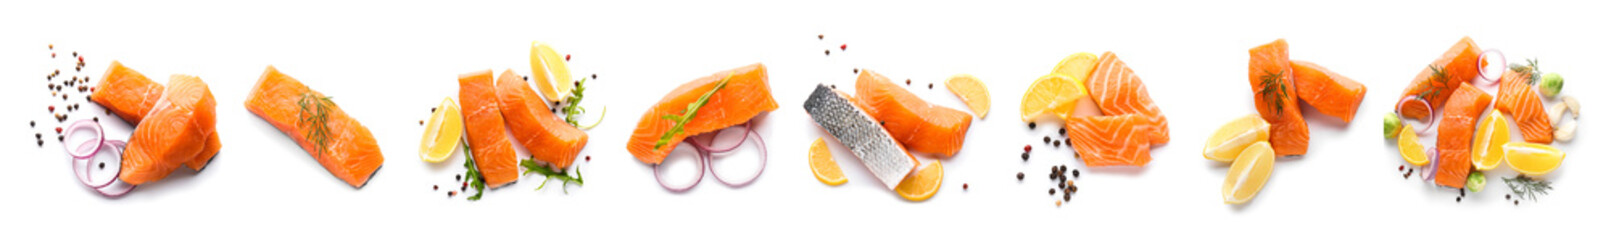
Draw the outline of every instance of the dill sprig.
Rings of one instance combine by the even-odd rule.
[[[1509,67],[1512,71],[1529,74],[1529,78],[1527,83],[1530,85],[1537,84],[1535,83],[1541,79],[1541,72],[1539,71],[1538,62],[1536,58],[1532,59],[1527,59],[1527,64],[1524,65],[1520,63],[1512,63]]]
[[[543,175],[545,178],[542,184],[534,190],[542,190],[551,179],[558,179],[562,181],[562,190],[568,194],[568,189],[564,188],[570,183],[574,183],[580,186],[584,183],[579,167],[577,168],[575,177],[570,176],[568,172],[560,171],[556,171],[548,167],[537,163],[534,156],[531,158],[521,160],[520,165],[526,170],[521,174],[529,174],[534,172]]]
[[[298,103],[300,110],[299,114],[300,118],[299,124],[302,128],[306,129],[305,136],[308,140],[316,145],[316,149],[319,154],[315,154],[316,156],[322,154],[326,149],[331,134],[328,125],[328,121],[330,117],[330,112],[334,104],[329,96],[317,96],[311,93],[304,93]]]
[[[654,148],[658,149],[663,146],[669,144],[671,140],[676,134],[680,134],[684,132],[684,127],[696,114],[698,109],[707,103],[710,97],[717,91],[724,88],[731,78],[733,73],[730,72],[728,76],[718,81],[716,85],[710,90],[702,95],[699,99],[689,104],[682,115],[675,115],[671,114],[663,115],[661,119],[673,120],[675,123],[672,128],[666,131],[656,143]]]
[[[1432,97],[1441,93],[1446,88],[1448,88],[1448,82],[1451,78],[1444,68],[1429,64],[1428,68],[1434,72],[1430,77],[1431,81],[1435,81],[1436,83],[1430,87],[1426,88],[1422,92],[1417,94],[1418,98],[1430,100]]]
[[[1530,199],[1536,202],[1538,195],[1547,195],[1549,190],[1553,190],[1550,182],[1546,180],[1541,180],[1528,177],[1524,175],[1518,175],[1513,178],[1502,178],[1505,183],[1518,198],[1525,199]]]
[[[467,200],[474,201],[480,200],[486,187],[483,177],[479,171],[475,162],[469,143],[461,140],[464,148],[465,161],[464,166],[466,170],[465,176],[470,186],[475,189],[477,193],[467,198]]]
[[[1264,75],[1260,77],[1262,88],[1259,93],[1264,99],[1267,105],[1274,110],[1276,115],[1280,115],[1284,110],[1285,106],[1283,100],[1289,96],[1289,90],[1284,81],[1285,70],[1274,73],[1269,72],[1266,70]]]

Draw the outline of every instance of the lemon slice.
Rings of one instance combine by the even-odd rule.
[[[423,161],[433,163],[443,162],[458,148],[459,140],[464,131],[459,107],[450,96],[444,99],[428,121],[421,141],[419,153]]]
[[[1267,181],[1272,171],[1274,162],[1274,151],[1266,140],[1250,145],[1240,153],[1230,167],[1222,188],[1222,194],[1226,204],[1240,204],[1245,203],[1255,197]]]
[[[958,97],[981,119],[988,113],[990,106],[990,100],[988,91],[985,85],[977,78],[971,75],[965,74],[959,74],[952,77],[946,81],[946,85],[949,90]]]
[[[1471,160],[1474,168],[1480,171],[1487,171],[1497,168],[1503,158],[1503,152],[1502,145],[1508,143],[1510,138],[1509,131],[1509,121],[1502,115],[1500,111],[1490,111],[1489,115],[1482,119],[1475,136],[1475,141],[1471,150],[1472,151]]]
[[[1062,117],[1100,115],[1095,103],[1089,96],[1084,86],[1067,75],[1053,73],[1041,77],[1031,84],[1028,90],[1023,97],[1021,105],[1022,120],[1028,122],[1033,121],[1037,118],[1048,116]]]
[[[911,201],[924,201],[932,197],[939,189],[944,174],[942,165],[939,161],[935,161],[919,169],[915,173],[908,175],[908,177],[898,184],[895,191],[904,198]]]
[[[811,146],[807,156],[809,160],[812,172],[819,181],[829,185],[840,185],[848,181],[834,159],[825,142],[822,138],[818,138]]]
[[[1248,146],[1257,142],[1268,141],[1270,125],[1257,114],[1250,114],[1232,121],[1222,126],[1210,137],[1205,145],[1203,156],[1208,159],[1223,162],[1232,162]]]
[[[1409,163],[1416,166],[1422,166],[1428,163],[1429,161],[1425,148],[1421,144],[1418,137],[1414,131],[1413,126],[1405,125],[1400,130],[1398,141],[1398,147],[1403,158]]]
[[[1551,146],[1539,144],[1523,142],[1511,142],[1503,145],[1504,155],[1505,162],[1515,171],[1531,176],[1538,176],[1546,174],[1559,167],[1564,158],[1564,152]]]
[[[533,77],[536,78],[536,83],[538,91],[548,102],[560,101],[569,95],[570,91],[574,84],[564,58],[554,50],[550,46],[546,44],[534,41],[531,50],[530,59]]]
[[[1071,76],[1077,84],[1084,85],[1084,82],[1094,70],[1097,66],[1099,61],[1099,56],[1095,54],[1086,52],[1079,52],[1081,53],[1072,54],[1065,58],[1054,68],[1051,72]]]

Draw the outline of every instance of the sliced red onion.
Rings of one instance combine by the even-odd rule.
[[[104,136],[103,130],[97,122],[89,120],[79,120],[65,128],[65,136],[71,136],[78,131],[87,129],[94,132],[95,137],[85,142],[86,145],[79,146],[89,146],[89,148],[72,149],[68,147],[72,144],[62,144],[70,157],[77,158],[88,158],[93,156],[101,149]]]
[[[1408,125],[1408,120],[1412,120],[1401,113],[1398,109],[1402,109],[1404,104],[1412,101],[1421,103],[1421,105],[1426,106],[1429,111],[1428,116],[1428,120],[1416,120],[1427,123],[1425,127],[1416,128],[1417,135],[1425,135],[1437,122],[1437,113],[1429,102],[1416,96],[1406,96],[1400,100],[1395,108],[1395,114],[1404,122]]]
[[[712,143],[709,145],[703,144],[696,141],[686,141],[701,151],[712,153],[724,153],[733,151],[744,143],[751,136],[747,133],[751,130],[751,122],[747,122],[741,126],[742,131],[745,133],[741,139],[730,146],[718,148],[713,147],[721,132],[726,130],[720,130],[709,133]]]
[[[114,181],[113,183],[107,186],[95,189],[96,191],[104,196],[113,198],[120,197],[132,191],[137,185],[129,184],[125,182],[121,181]]]
[[[703,178],[706,167],[705,164],[710,157],[706,151],[696,149],[697,158],[693,160],[698,166],[698,172],[692,183],[687,184],[684,186],[674,186],[670,184],[663,178],[661,173],[662,169],[666,164],[662,163],[658,164],[654,167],[654,175],[657,182],[664,188],[673,192],[684,192],[699,184]],[[684,140],[691,143],[696,142],[691,137]]]
[[[120,173],[121,167],[114,167],[112,177],[102,181],[96,181],[90,178],[93,176],[95,154],[85,157],[77,157],[73,158],[73,169],[75,174],[83,184],[91,188],[99,188],[104,187],[112,183]],[[112,153],[114,158],[120,158],[121,152],[121,147],[117,146],[111,146],[113,142],[122,142],[120,141],[102,141],[98,142],[86,142],[78,148],[79,152],[88,149],[111,149],[110,153]],[[95,153],[103,153],[100,150]]]
[[[1487,49],[1479,55],[1479,61],[1477,62],[1479,71],[1479,83],[1487,85],[1493,85],[1498,83],[1501,79],[1501,77],[1508,65],[1505,57],[1498,49]],[[1481,65],[1491,58],[1498,58],[1498,65],[1490,64],[1488,66],[1497,66],[1498,68],[1497,72],[1492,71],[1487,67]]]
[[[1432,181],[1436,175],[1435,172],[1439,163],[1438,157],[1438,153],[1435,147],[1428,147],[1428,150],[1427,150],[1430,161],[1427,165],[1421,167],[1422,171],[1420,175],[1424,181]]]
[[[760,152],[759,159],[760,165],[755,173],[745,180],[735,183],[729,182],[723,179],[719,173],[714,170],[714,165],[708,163],[712,158],[706,158],[707,164],[712,166],[712,174],[719,182],[732,187],[739,187],[747,185],[758,179],[759,175],[764,171],[766,163],[767,155],[766,147],[764,142],[758,133],[757,133],[746,124],[746,139],[754,139]],[[757,135],[752,138],[748,137],[748,135],[753,135]]]
[[[121,173],[121,164],[114,168],[115,171],[112,177],[103,183],[97,183],[89,179],[88,174],[91,169],[90,164],[93,155],[88,158],[74,158],[73,160],[75,165],[74,170],[84,184],[103,196],[115,198],[120,197],[132,191],[136,186],[117,179],[117,175]],[[101,141],[99,149],[106,150],[110,150],[112,155],[121,158],[122,152],[126,146],[126,142],[118,140],[109,140],[107,141]],[[80,150],[91,147],[87,145],[81,145]],[[77,167],[80,163],[84,164],[84,167]]]

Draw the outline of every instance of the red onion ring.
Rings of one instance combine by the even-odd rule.
[[[752,127],[753,121],[737,126],[742,129],[744,135],[742,139],[729,147],[713,148],[696,140],[698,136],[685,138],[683,142],[693,147],[698,158],[695,160],[699,167],[698,174],[693,182],[684,186],[674,186],[666,182],[661,173],[664,163],[654,165],[654,173],[657,183],[667,190],[674,192],[684,192],[691,189],[702,181],[707,168],[711,169],[711,175],[715,176],[716,180],[731,187],[740,187],[745,186],[755,181],[764,170],[766,163],[766,147],[764,141]],[[754,139],[760,152],[760,167],[754,174],[747,179],[736,183],[727,181],[715,172],[712,162],[716,153],[722,153],[731,152],[751,139]],[[716,138],[722,131],[708,133],[712,139],[713,145]]]
[[[67,151],[68,155],[74,158],[89,158],[94,156],[101,149],[104,136],[104,132],[98,123],[90,120],[79,120],[68,126],[65,131],[65,136],[70,136],[74,133],[83,129],[87,129],[95,133],[95,138],[85,142],[85,144],[94,143],[89,145],[83,145],[78,149],[74,149],[68,148],[69,144],[63,144],[64,149]],[[82,146],[88,146],[91,148],[85,149]]]
[[[73,160],[75,174],[83,184],[91,188],[99,188],[107,186],[116,180],[118,174],[120,174],[121,168],[119,167],[114,168],[113,177],[103,181],[94,181],[91,177],[93,170],[94,157],[97,156],[93,154],[87,157],[75,157]],[[111,146],[112,141],[101,141],[97,142],[86,142],[78,147],[79,151],[92,148],[97,149],[103,149],[99,147],[107,146],[111,147],[112,151],[114,157],[120,158],[121,152],[121,147],[115,146]],[[95,153],[103,153],[99,151]]]
[[[1491,86],[1500,82],[1504,70],[1508,64],[1504,55],[1498,49],[1487,49],[1479,55],[1479,61],[1476,63],[1479,70],[1479,83]],[[1485,63],[1491,53],[1498,58],[1498,65],[1500,69],[1498,73],[1491,73],[1487,67],[1483,67],[1482,63]]]
[[[1428,165],[1422,166],[1422,170],[1421,174],[1420,174],[1424,181],[1432,181],[1436,175],[1435,172],[1439,163],[1437,149],[1434,147],[1428,147],[1428,154],[1430,161]]]
[[[720,130],[709,133],[712,143],[708,146],[697,141],[686,141],[701,151],[712,153],[724,153],[732,151],[739,147],[751,136],[747,133],[751,131],[751,122],[747,122],[741,126],[745,134],[743,139],[736,142],[731,146],[719,148],[709,147],[714,145],[717,138],[723,130]]]
[[[93,189],[98,193],[104,196],[113,198],[120,197],[132,191],[138,185],[132,185],[117,179],[116,175],[121,173],[121,166],[117,167],[117,173],[105,183],[101,184],[93,184],[86,176],[89,170],[89,166],[88,161],[93,158],[74,158],[75,165],[74,172],[80,176],[80,180],[87,186]],[[106,140],[99,144],[104,146],[99,149],[110,149],[113,155],[121,157],[123,151],[126,146],[126,142],[118,140]],[[76,167],[78,162],[83,162],[86,166],[82,168]],[[81,145],[81,149],[85,147]]]
[[[699,184],[703,178],[706,167],[705,164],[710,156],[704,151],[696,151],[697,158],[694,160],[698,167],[698,173],[692,183],[690,183],[684,186],[673,186],[667,183],[665,179],[662,177],[661,170],[666,164],[662,163],[658,164],[654,167],[654,175],[657,182],[664,188],[673,192],[684,192]],[[687,142],[695,142],[690,137],[684,141]]]
[[[1413,100],[1419,102],[1429,110],[1428,117],[1429,120],[1425,120],[1421,122],[1427,122],[1426,127],[1419,128],[1415,129],[1418,135],[1425,135],[1437,122],[1437,113],[1428,101],[1422,99],[1416,96],[1406,96],[1399,101],[1394,112],[1400,119],[1408,125],[1407,123],[1410,119],[1405,116],[1399,111],[1396,109],[1402,109],[1404,104]]]
[[[757,179],[764,170],[766,163],[767,155],[765,143],[759,135],[752,128],[748,128],[746,123],[746,139],[754,139],[760,152],[760,166],[756,172],[746,180],[735,183],[729,182],[723,179],[720,174],[716,173],[714,166],[715,165],[707,163],[713,160],[708,157],[706,158],[707,164],[711,165],[711,174],[720,182],[731,187],[739,187],[748,185]],[[751,138],[747,136],[752,134],[757,136]]]

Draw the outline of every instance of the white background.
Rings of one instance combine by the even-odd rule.
[[[1212,3],[1221,1],[1144,2],[1140,1],[988,3],[826,1],[689,3],[580,1],[427,3],[300,1],[130,3],[126,2],[15,1],[0,4],[0,90],[5,98],[0,179],[0,233],[27,238],[89,237],[184,238],[310,236],[319,238],[393,236],[415,239],[489,236],[612,238],[626,236],[688,238],[1061,237],[1302,238],[1340,236],[1409,238],[1448,237],[1596,236],[1605,221],[1608,176],[1596,116],[1605,102],[1597,90],[1604,88],[1606,5],[1589,1],[1388,1]],[[1379,121],[1414,75],[1462,36],[1472,36],[1481,47],[1502,49],[1510,59],[1539,58],[1545,71],[1566,75],[1566,93],[1581,98],[1588,109],[1576,142],[1556,145],[1569,152],[1563,167],[1546,177],[1556,183],[1553,194],[1516,206],[1503,199],[1502,169],[1490,174],[1488,189],[1455,203],[1456,192],[1400,177],[1397,149],[1383,141]],[[595,160],[578,164],[589,182],[566,193],[552,188],[532,192],[540,179],[529,176],[474,203],[444,195],[462,160],[433,165],[418,161],[419,122],[444,97],[457,96],[457,74],[490,68],[528,74],[528,45],[533,39],[552,43],[560,53],[574,55],[570,65],[575,77],[597,72],[584,101],[611,109],[583,152]],[[45,109],[53,101],[40,78],[55,68],[72,69],[64,59],[75,50],[88,56],[85,74],[98,81],[109,61],[117,60],[163,83],[169,74],[195,74],[208,83],[218,100],[218,127],[225,149],[204,172],[183,170],[120,199],[104,199],[76,183],[58,142],[38,147],[30,136],[56,126]],[[841,146],[831,144],[851,182],[829,187],[814,180],[804,159],[809,142],[825,135],[800,108],[814,84],[854,85],[853,67],[871,69],[897,80],[913,79],[912,91],[937,104],[965,109],[943,86],[944,77],[965,72],[985,80],[992,94],[992,113],[973,125],[962,153],[945,161],[944,187],[927,202],[909,202],[882,188]],[[685,195],[667,192],[653,182],[652,168],[633,159],[623,145],[644,110],[673,87],[694,78],[755,62],[766,63],[779,109],[758,121],[772,156],[764,175],[749,187],[730,188],[708,180]],[[1292,59],[1314,61],[1370,87],[1355,123],[1347,124],[1306,109],[1312,134],[1308,157],[1282,161],[1258,198],[1244,206],[1223,205],[1219,192],[1226,166],[1199,157],[1202,140],[1224,121],[1255,112],[1246,76],[1247,49],[1280,37],[1290,41]],[[1171,122],[1172,142],[1153,151],[1154,162],[1142,169],[1088,169],[1074,161],[1070,150],[1038,143],[1056,128],[1027,129],[1017,116],[1019,99],[1029,83],[1070,53],[1114,51],[1140,75]],[[354,189],[333,177],[289,139],[243,107],[244,98],[265,67],[271,64],[327,95],[373,131],[388,161],[364,189]],[[1074,200],[1059,207],[1045,194],[1047,166],[1060,164],[1083,170]],[[131,126],[101,115],[112,139],[126,139]],[[1024,144],[1036,146],[1030,162],[1017,159]],[[101,109],[86,103],[75,119],[87,118]],[[753,157],[742,153],[722,161],[743,165]],[[48,59],[47,44],[56,44],[59,59]]]

